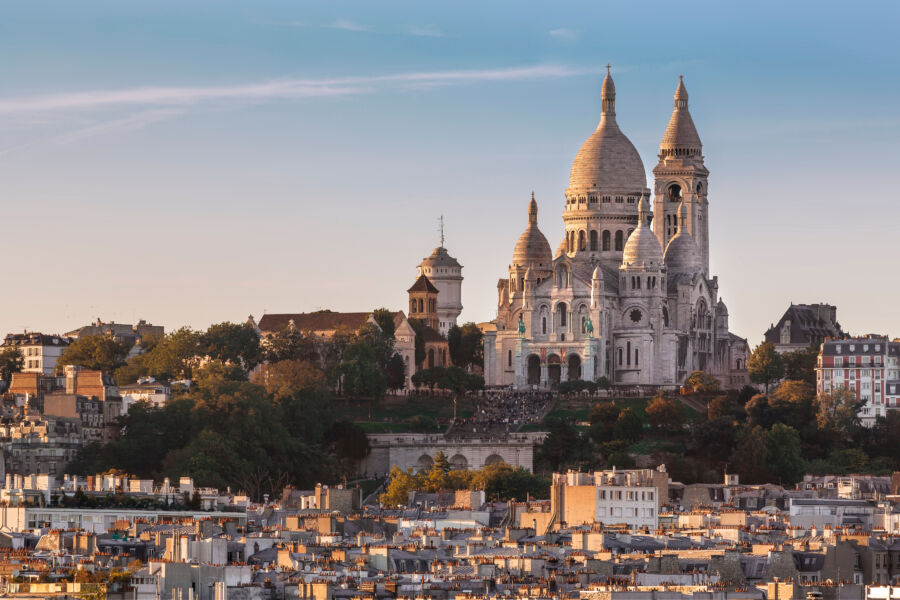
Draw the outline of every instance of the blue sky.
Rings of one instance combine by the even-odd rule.
[[[897,259],[898,196],[895,181],[900,133],[900,44],[894,30],[900,14],[897,3],[756,3],[300,2],[34,2],[0,6],[0,200],[8,255],[0,331],[65,331],[97,318],[197,326],[269,312],[402,308],[417,264],[437,244],[437,216],[445,215],[448,247],[464,266],[463,319],[481,321],[494,317],[497,278],[504,276],[516,238],[526,226],[526,200],[534,189],[540,208],[540,225],[554,248],[562,237],[563,193],[574,154],[599,120],[599,86],[604,64],[613,64],[619,122],[652,170],[679,74],[684,75],[710,172],[711,262],[735,332],[755,343],[790,302],[832,302],[846,330],[899,334]]]

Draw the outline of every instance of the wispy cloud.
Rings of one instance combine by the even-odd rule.
[[[551,38],[559,41],[570,42],[575,41],[578,37],[578,33],[574,30],[566,28],[557,28],[549,31],[548,34]]]
[[[355,32],[366,32],[372,29],[368,26],[364,25],[345,19],[338,19],[333,23],[325,27]]]
[[[79,129],[58,136],[50,140],[54,143],[62,145],[69,144],[96,136],[130,132],[139,130],[158,122],[163,121],[184,114],[185,110],[177,109],[152,109],[122,118],[110,120]]]
[[[408,31],[409,35],[424,37],[448,37],[445,33],[441,32],[438,28],[432,25],[428,25],[424,26],[411,26]]]
[[[0,98],[0,114],[22,114],[85,110],[110,109],[131,106],[187,106],[212,102],[248,103],[326,97],[357,96],[395,88],[435,85],[461,85],[482,82],[505,82],[568,77],[599,72],[599,69],[584,69],[553,65],[533,65],[529,66],[492,69],[401,73],[384,75],[317,79],[305,79],[289,78],[227,86],[194,86],[142,87],[122,89],[81,91],[23,97]]]

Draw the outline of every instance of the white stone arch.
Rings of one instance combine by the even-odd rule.
[[[427,454],[422,454],[419,458],[416,463],[415,471],[418,473],[424,472],[430,470],[433,464],[433,460],[431,456]]]
[[[467,457],[461,453],[457,453],[452,456],[449,461],[451,466],[452,470],[464,470],[468,469],[469,465],[469,461]]]
[[[505,463],[506,461],[500,455],[496,453],[492,453],[485,459],[484,464],[486,466],[501,463]]]

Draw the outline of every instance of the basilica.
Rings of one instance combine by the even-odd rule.
[[[608,71],[602,85],[600,123],[575,156],[563,211],[565,234],[555,253],[537,224],[538,206],[533,194],[527,206],[527,226],[515,245],[507,277],[498,282],[498,311],[495,323],[485,331],[484,350],[485,379],[488,386],[549,387],[566,380],[595,380],[605,376],[612,384],[675,387],[697,369],[713,375],[728,389],[747,384],[747,341],[728,331],[728,311],[718,292],[718,279],[709,275],[709,193],[701,141],[690,114],[686,87],[680,80],[674,98],[674,110],[661,141],[655,174],[652,208],[642,157],[616,123],[616,91]]]

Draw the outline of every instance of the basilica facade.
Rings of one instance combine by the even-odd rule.
[[[718,294],[718,278],[709,275],[708,184],[701,142],[688,108],[688,95],[682,80],[677,86],[673,113],[662,139],[655,169],[652,213],[643,162],[637,150],[616,124],[615,84],[608,72],[602,84],[600,124],[579,150],[572,167],[563,210],[565,233],[555,253],[537,224],[538,207],[533,195],[527,206],[527,226],[515,245],[507,277],[498,282],[498,310],[495,324],[484,333],[485,380],[488,386],[549,387],[566,380],[609,378],[612,383],[624,385],[678,386],[696,369],[717,376],[725,388],[740,387],[748,382],[746,370],[747,341],[728,331],[728,310]]]

